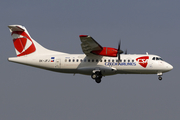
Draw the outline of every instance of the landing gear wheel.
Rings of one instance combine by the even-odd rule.
[[[161,82],[162,78],[160,75],[158,78]]]
[[[96,78],[98,79],[95,79],[96,83],[101,83],[101,79],[100,78]]]
[[[97,74],[95,73],[94,72],[91,76],[92,79],[96,79],[97,78]]]

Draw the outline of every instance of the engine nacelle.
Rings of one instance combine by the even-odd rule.
[[[91,53],[98,55],[106,56],[113,57],[117,57],[117,54],[118,50],[114,48],[107,47],[103,47],[103,48],[104,49],[100,50],[91,51]]]

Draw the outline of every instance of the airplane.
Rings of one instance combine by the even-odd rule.
[[[33,39],[31,37],[25,27],[21,25],[8,25],[12,37],[17,57],[12,57],[8,58],[8,61],[17,63],[30,66],[39,68],[56,72],[75,74],[90,75],[93,80],[97,83],[101,83],[101,78],[107,76],[118,74],[157,74],[159,80],[162,80],[163,73],[167,72],[173,69],[173,66],[166,62],[159,56],[146,53],[147,54],[128,54],[120,49],[121,43],[120,41],[117,49],[109,47],[103,47],[90,36],[88,35],[79,35],[81,42],[81,47],[84,54],[72,54],[61,52],[50,50],[42,46]]]

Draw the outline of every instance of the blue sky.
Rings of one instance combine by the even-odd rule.
[[[179,7],[180,1],[176,0],[153,0],[149,1],[137,0],[125,0],[113,1],[101,0],[97,1],[93,0],[80,0],[72,1],[66,0],[40,1],[34,0],[28,1],[18,0],[14,1],[6,0],[2,0],[0,6],[0,12],[1,18],[0,22],[1,32],[1,42],[0,46],[1,64],[0,74],[1,78],[0,83],[0,119],[4,120],[9,119],[18,120],[22,119],[29,120],[39,120],[60,119],[67,120],[71,119],[76,120],[84,119],[89,120],[95,119],[99,120],[110,119],[116,120],[123,119],[131,119],[135,120],[144,119],[149,120],[156,119],[170,120],[168,119],[180,120],[180,95],[179,97],[180,86],[179,75],[179,44],[180,20]],[[128,49],[128,53],[135,54],[149,52],[149,54],[155,54],[160,56],[166,61],[174,66],[173,70],[167,73],[163,74],[163,80],[159,81],[156,75],[128,75],[120,74],[103,78],[101,84],[97,84],[92,80],[90,76],[56,73],[31,67],[8,62],[6,58],[16,56],[11,36],[7,26],[12,24],[19,24],[25,26],[29,32],[32,38],[45,47],[54,50],[70,53],[83,53],[81,49],[79,35],[84,34],[90,35],[104,47],[116,47],[121,38],[123,50]]]

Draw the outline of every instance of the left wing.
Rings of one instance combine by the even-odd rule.
[[[103,47],[98,43],[90,36],[86,35],[81,35],[79,36],[82,43],[81,44],[82,49],[85,54],[87,55],[91,54],[92,51],[102,51],[103,49]]]

